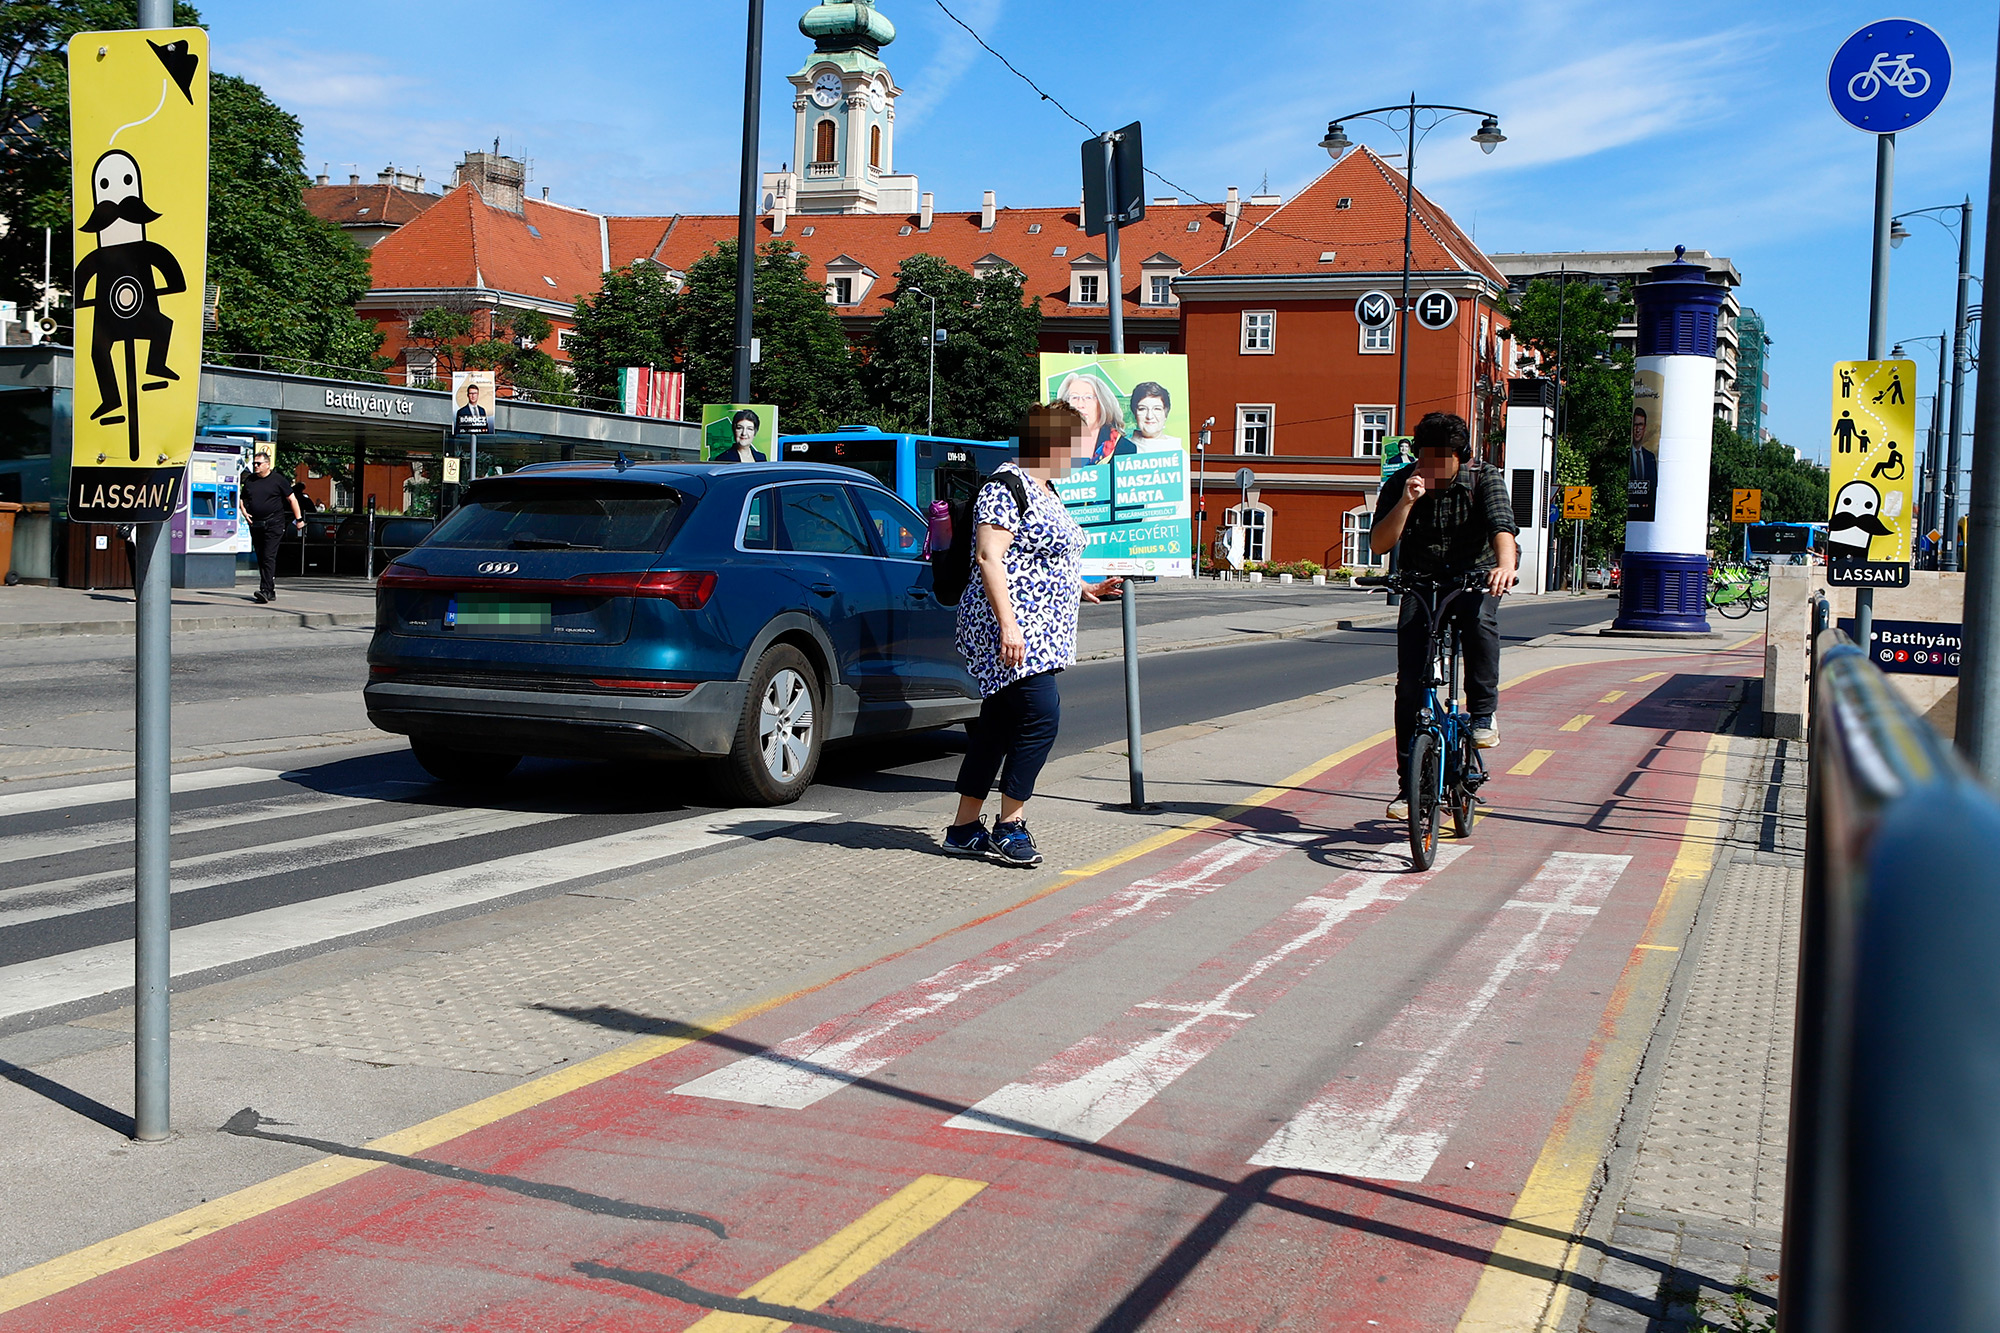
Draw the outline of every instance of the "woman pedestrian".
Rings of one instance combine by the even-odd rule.
[[[948,854],[988,856],[1007,864],[1032,867],[1042,860],[1025,823],[1024,809],[1057,735],[1060,705],[1055,675],[1074,663],[1079,600],[1094,602],[1122,595],[1122,579],[1085,584],[1080,568],[1085,536],[1050,484],[1068,474],[1073,455],[1090,447],[1091,428],[1082,414],[1061,401],[1031,408],[1021,436],[1020,464],[1003,464],[982,487],[975,503],[975,582],[959,600],[957,643],[984,698],[981,713],[969,726],[970,740],[956,785],[959,801],[956,819],[942,840]],[[999,817],[989,834],[981,812],[997,778],[1001,794]]]

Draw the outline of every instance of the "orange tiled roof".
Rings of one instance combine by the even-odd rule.
[[[1292,199],[1241,228],[1229,249],[1187,269],[1201,276],[1240,276],[1400,271],[1405,203],[1404,178],[1364,146],[1346,155]],[[1415,195],[1411,266],[1418,271],[1475,270],[1502,288],[1507,280],[1447,214],[1419,190]]]
[[[599,289],[605,254],[599,216],[531,199],[524,201],[522,215],[488,206],[472,186],[456,187],[435,206],[382,241],[370,252],[375,288],[444,288],[481,287],[568,304]]]
[[[304,205],[313,215],[338,225],[381,225],[398,226],[409,222],[438,202],[440,195],[407,191],[390,184],[310,186],[303,191]]]

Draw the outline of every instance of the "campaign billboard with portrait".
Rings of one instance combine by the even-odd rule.
[[[1054,485],[1086,535],[1085,574],[1185,577],[1192,574],[1190,427],[1185,356],[1148,354],[1043,354],[1039,357],[1043,401],[1068,401],[1085,419],[1085,433],[1068,475]]]
[[[453,405],[453,433],[459,435],[483,434],[492,432],[496,397],[496,374],[490,370],[461,370],[452,373]]]
[[[704,404],[702,411],[702,458],[706,461],[764,462],[776,458],[777,409],[774,405],[738,404]]]

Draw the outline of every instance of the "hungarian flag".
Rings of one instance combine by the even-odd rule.
[[[685,396],[685,374],[646,367],[629,367],[618,370],[621,410],[624,414],[672,420],[680,420],[683,415]]]

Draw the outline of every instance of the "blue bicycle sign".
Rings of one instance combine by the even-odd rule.
[[[1951,57],[1943,38],[1924,23],[1906,19],[1887,19],[1859,29],[1842,44],[1828,68],[1828,94],[1836,111],[1851,125],[1868,133],[1887,134],[1910,128],[1926,119],[1941,104],[1951,80]]]

